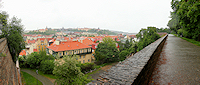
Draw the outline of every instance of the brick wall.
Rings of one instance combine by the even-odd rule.
[[[21,78],[19,74],[19,72],[16,67],[15,63],[13,62],[12,57],[9,51],[7,44],[7,40],[5,38],[1,38],[3,39],[0,39],[0,85],[20,85],[20,82]]]

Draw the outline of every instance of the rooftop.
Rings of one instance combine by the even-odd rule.
[[[59,45],[53,44],[47,47],[48,48],[56,52],[61,51],[73,50],[87,48],[91,48],[91,46],[88,46],[84,44],[77,41],[67,41],[63,42],[59,42],[61,43]]]

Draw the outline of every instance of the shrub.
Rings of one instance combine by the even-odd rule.
[[[54,60],[43,60],[40,65],[40,70],[44,73],[48,74],[52,74],[52,72],[54,68],[55,64],[54,66]]]
[[[81,72],[85,73],[86,72],[94,69],[94,63],[86,63],[82,64],[76,65],[81,68]]]

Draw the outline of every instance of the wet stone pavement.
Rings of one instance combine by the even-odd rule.
[[[167,39],[160,55],[157,63],[153,73],[151,79],[149,83],[151,85],[167,85],[165,84],[180,85],[200,85],[200,47],[193,44],[184,40],[173,35],[169,35]]]

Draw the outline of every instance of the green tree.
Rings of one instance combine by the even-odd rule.
[[[54,60],[43,60],[42,62],[41,60],[40,69],[43,73],[49,74],[52,74],[55,64],[54,66]]]
[[[85,84],[89,81],[84,75],[81,71],[80,67],[77,66],[78,62],[75,57],[65,56],[63,57],[65,58],[60,59],[55,62],[55,67],[53,71],[53,74],[57,77],[55,82],[59,85],[81,85]]]
[[[41,66],[41,62],[46,60],[54,60],[55,58],[51,55],[46,55],[46,52],[44,51],[40,51],[39,53],[35,52],[30,54],[27,56],[27,60],[26,60],[28,65],[32,68],[36,69],[34,68],[38,67],[40,68]],[[47,62],[48,61],[46,61],[46,62]]]
[[[119,59],[120,61],[126,59],[126,58],[129,53],[127,50],[124,50],[120,52],[119,55]]]
[[[198,41],[200,41],[200,19],[199,21],[200,15],[200,1],[198,0],[180,0],[182,1],[176,0],[172,0],[171,5],[173,6],[171,6],[173,10],[173,12],[171,14],[171,19],[168,23],[168,25],[172,30],[175,29],[176,33],[179,31],[179,33],[183,32],[185,37],[197,40]],[[183,29],[181,30],[178,29]]]
[[[113,39],[109,37],[105,37],[104,39],[103,37],[103,42],[98,44],[97,48],[95,52],[96,56],[95,54],[96,61],[102,63],[100,64],[111,62],[117,61],[118,59],[118,54],[119,52],[116,47],[116,43]]]
[[[139,40],[138,44],[137,42],[137,47],[138,49],[136,50],[140,51],[141,50],[148,45],[153,42],[160,38],[161,37],[157,34],[156,29],[156,27],[147,27],[147,29],[141,29],[139,33],[136,35]]]
[[[17,58],[18,59],[19,54],[21,51],[21,50],[25,48],[25,43],[22,35],[23,31],[23,26],[21,24],[21,20],[16,18],[16,17],[11,18],[10,22],[8,22],[8,14],[6,12],[2,12],[1,14],[0,12],[0,20],[2,35],[0,37],[1,38],[5,37],[7,40],[8,47],[10,52],[12,56],[13,61],[15,62]]]

